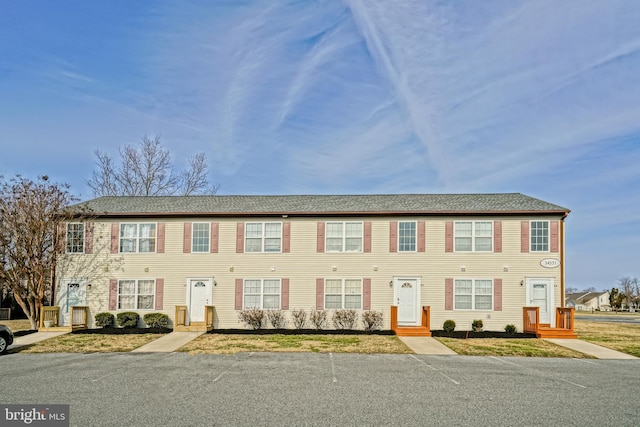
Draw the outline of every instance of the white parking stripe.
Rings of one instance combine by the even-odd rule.
[[[429,364],[420,359],[413,355],[409,355],[409,357],[411,357],[420,363],[428,367],[439,374],[440,375],[457,385],[460,385],[460,382],[457,381],[443,373]]]

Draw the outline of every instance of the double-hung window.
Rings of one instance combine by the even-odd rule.
[[[245,223],[245,252],[281,252],[282,244],[282,222],[257,222],[253,223]]]
[[[530,234],[530,247],[532,252],[545,252],[549,251],[549,221],[531,221],[530,226],[531,227]]]
[[[119,248],[121,253],[152,253],[156,251],[156,223],[122,223],[120,226],[120,244]]]
[[[455,252],[491,252],[493,249],[492,243],[493,239],[493,223],[490,221],[455,221]]]
[[[84,249],[85,229],[83,223],[67,223],[66,240],[66,253],[84,253]]]
[[[362,252],[363,248],[363,222],[326,222],[326,252]]]
[[[325,309],[362,309],[362,279],[326,279],[324,288],[325,292]]]
[[[414,221],[402,221],[398,223],[398,252],[416,252],[417,228],[417,223]]]
[[[118,280],[118,310],[125,310],[136,309],[141,310],[150,310],[154,309],[155,297],[155,280],[151,279],[138,280],[131,279],[127,280]]]
[[[192,253],[209,253],[210,237],[210,223],[192,223]]]
[[[246,279],[244,282],[244,309],[250,309],[255,308],[268,310],[271,309],[280,309],[281,293],[281,279]]]
[[[490,279],[456,279],[454,283],[454,306],[456,310],[493,310],[493,281]]]

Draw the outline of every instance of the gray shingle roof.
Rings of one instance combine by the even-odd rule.
[[[296,195],[274,196],[174,196],[150,197],[108,196],[98,198],[76,205],[91,209],[95,214],[111,216],[164,215],[174,216],[203,214],[224,216],[237,215],[268,215],[369,214],[374,215],[397,214],[491,214],[495,213],[514,214],[529,213],[552,214],[569,214],[569,209],[518,193],[503,193],[499,194],[407,194],[385,195]]]

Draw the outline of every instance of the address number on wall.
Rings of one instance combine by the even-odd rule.
[[[541,266],[547,268],[555,268],[560,266],[560,260],[551,258],[541,259],[540,264]]]

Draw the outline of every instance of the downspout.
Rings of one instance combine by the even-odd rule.
[[[560,221],[560,274],[561,294],[561,307],[564,308],[565,306],[565,247],[564,222],[566,217],[566,213]]]

